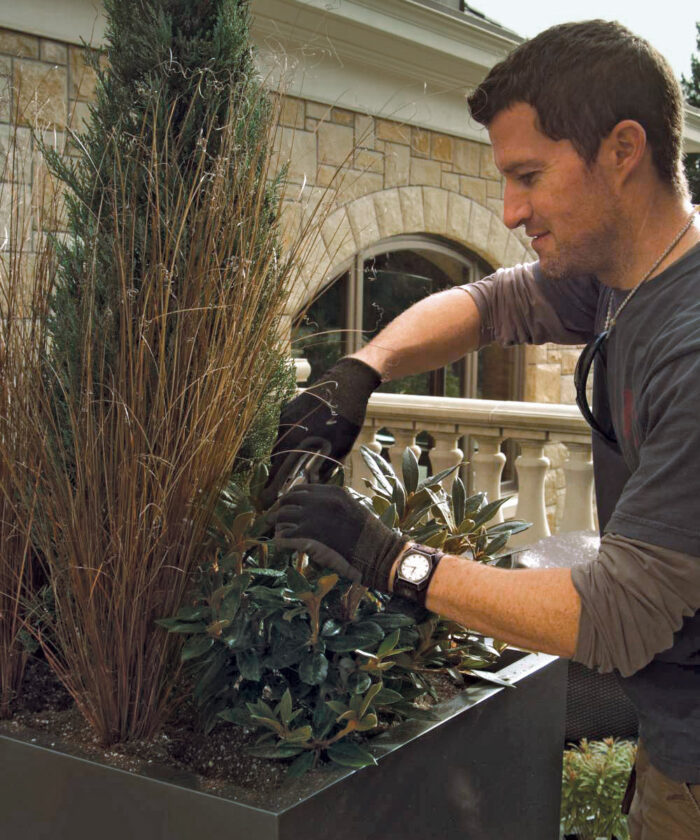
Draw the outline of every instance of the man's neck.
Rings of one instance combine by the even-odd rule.
[[[626,220],[621,222],[616,259],[612,263],[609,271],[600,274],[600,278],[605,284],[620,289],[631,289],[641,281],[678,236],[686,224],[693,209],[690,202],[676,195],[665,192],[652,198],[632,206]],[[697,213],[691,225],[650,274],[649,279],[659,274],[675,262],[700,241],[700,218]]]

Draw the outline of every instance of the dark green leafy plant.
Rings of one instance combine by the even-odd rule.
[[[600,838],[616,838],[620,840],[628,840],[629,835],[626,818],[621,812],[621,804],[635,757],[636,747],[633,742],[608,738],[598,741],[582,740],[578,746],[574,746],[564,752],[562,784],[562,830],[564,834],[574,836],[582,840],[596,840]]]
[[[344,766],[362,767],[375,761],[358,735],[406,717],[430,714],[413,704],[418,698],[438,697],[431,678],[445,674],[461,685],[467,677],[488,679],[506,685],[484,669],[495,663],[503,646],[404,601],[371,591],[307,564],[304,557],[276,548],[259,498],[267,477],[266,467],[259,466],[246,492],[232,485],[222,494],[201,574],[187,604],[173,617],[157,622],[171,633],[185,636],[181,659],[189,664],[194,698],[201,711],[204,728],[210,730],[220,719],[260,731],[256,755],[292,760],[289,774],[302,774],[323,758]],[[363,455],[373,475],[374,498],[363,501],[387,523],[409,537],[445,547],[450,552],[470,551],[483,562],[506,543],[508,535],[527,526],[514,521],[486,528],[502,501],[486,504],[482,493],[467,499],[462,482],[456,478],[450,495],[439,484],[453,469],[419,481],[417,459],[409,449],[403,456],[403,482],[385,460],[363,448]]]

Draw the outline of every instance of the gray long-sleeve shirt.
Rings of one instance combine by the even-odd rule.
[[[675,779],[700,784],[700,607],[700,245],[640,289],[631,300],[604,346],[604,363],[596,363],[593,410],[598,419],[612,424],[620,445],[613,446],[594,433],[593,445],[597,503],[603,537],[597,561],[572,570],[573,582],[581,598],[582,610],[575,659],[603,671],[617,669],[624,678],[621,683],[638,708],[642,733],[654,765]],[[481,345],[496,341],[502,344],[555,342],[569,344],[585,343],[602,330],[609,302],[615,312],[626,294],[604,287],[593,276],[555,280],[544,277],[536,263],[498,271],[490,277],[463,288],[474,298],[482,319]]]

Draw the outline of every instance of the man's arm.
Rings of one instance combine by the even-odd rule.
[[[581,610],[580,598],[572,582],[570,569],[557,568],[512,570],[485,565],[460,556],[447,555],[443,557],[435,572],[427,592],[426,606],[430,610],[484,634],[524,648],[571,658],[576,648]],[[397,559],[390,577],[393,582]]]
[[[410,374],[415,374],[437,369],[456,360],[478,348],[481,328],[481,322],[479,310],[471,295],[462,288],[458,287],[434,294],[418,302],[398,316],[373,340],[353,356],[378,371],[383,380],[397,379]]]

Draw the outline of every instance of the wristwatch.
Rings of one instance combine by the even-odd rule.
[[[392,590],[394,594],[407,598],[424,606],[428,587],[439,562],[444,555],[437,549],[417,544],[410,544],[403,552],[396,568]]]

